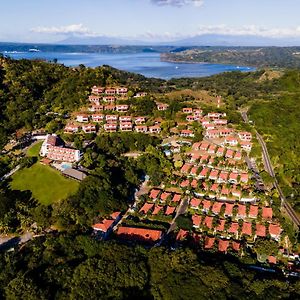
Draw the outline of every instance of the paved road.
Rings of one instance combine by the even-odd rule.
[[[4,180],[11,176],[20,169],[21,166],[19,165],[18,164],[15,168],[8,173],[4,175],[4,176],[0,178],[0,181]]]
[[[148,193],[151,188],[149,185],[148,187],[149,179],[145,179],[147,180],[143,181],[138,190],[135,192],[134,197],[134,202],[127,210],[118,222],[114,225],[113,230],[114,231],[116,231],[119,225],[122,224],[123,220],[127,218],[131,213],[135,211],[140,200],[139,199],[140,196]]]
[[[176,214],[171,223],[170,222],[170,226],[167,232],[167,234],[168,234],[173,231],[176,227],[176,220],[178,216],[184,214],[188,206],[188,201],[189,200],[185,199],[184,200],[183,199],[177,209]]]
[[[26,233],[25,233],[19,237],[15,236],[4,236],[0,237],[0,250],[7,250],[20,244],[23,244],[32,239],[34,236],[32,233],[28,232]]]
[[[281,204],[283,209],[284,208],[286,212],[295,225],[299,228],[300,226],[300,219],[298,215],[297,215],[292,207],[288,202],[285,197],[280,187],[276,178],[275,174],[269,155],[266,144],[263,139],[261,135],[258,133],[256,129],[255,128],[256,135],[259,142],[262,148],[262,151],[264,163],[266,170],[274,179],[274,185],[277,190],[279,195],[281,199]],[[246,112],[242,112],[242,117],[245,122],[248,123],[248,117]]]
[[[168,238],[169,234],[170,233],[176,229],[176,219],[179,215],[184,214],[188,206],[188,201],[189,200],[185,199],[183,200],[182,200],[176,211],[176,215],[175,216],[170,224],[170,226],[168,230],[162,237],[155,245],[155,247],[161,246],[164,241]]]
[[[257,190],[262,191],[266,190],[263,182],[259,173],[259,171],[255,162],[255,161],[251,159],[247,156],[245,156],[245,160],[247,164],[248,168],[249,169],[251,170],[256,181],[256,183],[255,185]]]
[[[267,171],[274,179],[274,185],[276,188],[280,196],[281,200],[281,204],[283,208],[284,208],[291,219],[296,226],[300,227],[300,219],[298,215],[297,215],[292,207],[286,199],[280,187],[276,178],[274,170],[271,163],[267,148],[265,143],[263,139],[260,134],[256,132],[257,137],[262,147],[264,160]]]

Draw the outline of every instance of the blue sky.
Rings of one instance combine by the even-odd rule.
[[[250,34],[268,36],[300,37],[300,21],[299,17],[300,5],[300,0],[155,0],[25,0],[15,0],[1,2],[0,21],[0,41],[47,42],[53,42],[62,40],[71,35],[88,36],[104,35],[156,41],[163,40],[172,40],[204,33],[239,34]]]

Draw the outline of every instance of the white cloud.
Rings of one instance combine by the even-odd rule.
[[[72,34],[76,35],[91,36],[95,34],[89,29],[82,24],[70,24],[72,25],[62,26],[58,26],[60,27],[54,26],[48,27],[40,26],[32,29],[30,30],[37,33],[56,34],[61,34],[68,35]]]
[[[231,35],[236,35],[234,36],[242,35],[257,36],[275,38],[293,38],[300,37],[300,26],[287,28],[269,28],[252,25],[238,27],[234,27],[223,24],[218,25],[201,25],[192,33],[187,34],[182,32],[155,32],[149,31],[142,34],[138,34],[134,36],[122,36],[123,38],[132,39],[143,39],[151,41],[171,41],[191,37],[198,35],[208,34]],[[31,29],[32,32],[44,34],[57,35],[66,35],[64,36],[72,35],[93,37],[102,36],[107,36],[107,35],[98,33],[93,31],[81,24],[73,24],[65,26],[51,26],[49,27],[41,26]],[[112,37],[122,37],[116,34],[108,36]],[[173,0],[164,0],[169,2]],[[178,2],[180,0],[174,0]]]
[[[289,37],[300,37],[300,26],[292,28],[269,28],[253,25],[238,27],[232,27],[222,24],[224,25],[200,26],[198,28],[197,35],[206,34],[210,34],[233,35],[250,35],[266,37],[271,37],[275,38],[276,37],[280,38]]]
[[[181,33],[175,32],[174,33],[166,32],[157,33],[150,31],[148,31],[143,34],[141,34],[134,37],[142,40],[157,41],[174,41],[178,39],[185,38],[186,36],[186,35]]]
[[[193,5],[197,7],[203,6],[204,0],[151,0],[152,3],[161,6],[168,6],[166,5],[180,7],[187,5]]]

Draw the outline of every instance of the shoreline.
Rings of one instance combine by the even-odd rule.
[[[229,66],[245,68],[249,68],[249,71],[255,71],[265,67],[259,66],[255,66],[240,64],[239,65],[227,62],[209,62],[193,61],[181,60],[179,61],[171,59],[166,58],[162,58],[160,55],[160,61],[163,62],[181,64],[193,64],[206,65],[210,64],[219,65],[225,65]],[[237,69],[238,71],[238,68]]]

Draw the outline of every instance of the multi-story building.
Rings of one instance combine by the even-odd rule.
[[[41,147],[40,154],[42,156],[52,160],[64,162],[69,162],[71,163],[76,162],[80,160],[82,155],[80,151],[75,149],[68,148],[61,146],[63,145],[59,146],[59,141],[57,136],[55,135],[50,135],[48,134],[46,138]]]
[[[97,129],[96,131],[96,126],[93,124],[87,124],[82,126],[82,130],[86,133],[96,133]]]
[[[76,116],[76,120],[79,122],[88,122],[89,118],[90,117],[86,114],[79,114]]]
[[[80,127],[77,125],[73,124],[69,123],[71,124],[67,124],[64,129],[64,133],[68,134],[72,134],[78,132]]]
[[[104,88],[102,87],[97,86],[93,86],[92,89],[92,93],[98,95],[102,94],[103,92],[104,94]]]
[[[120,130],[123,131],[132,131],[132,129],[133,127],[131,122],[122,122],[124,123],[120,123]]]

